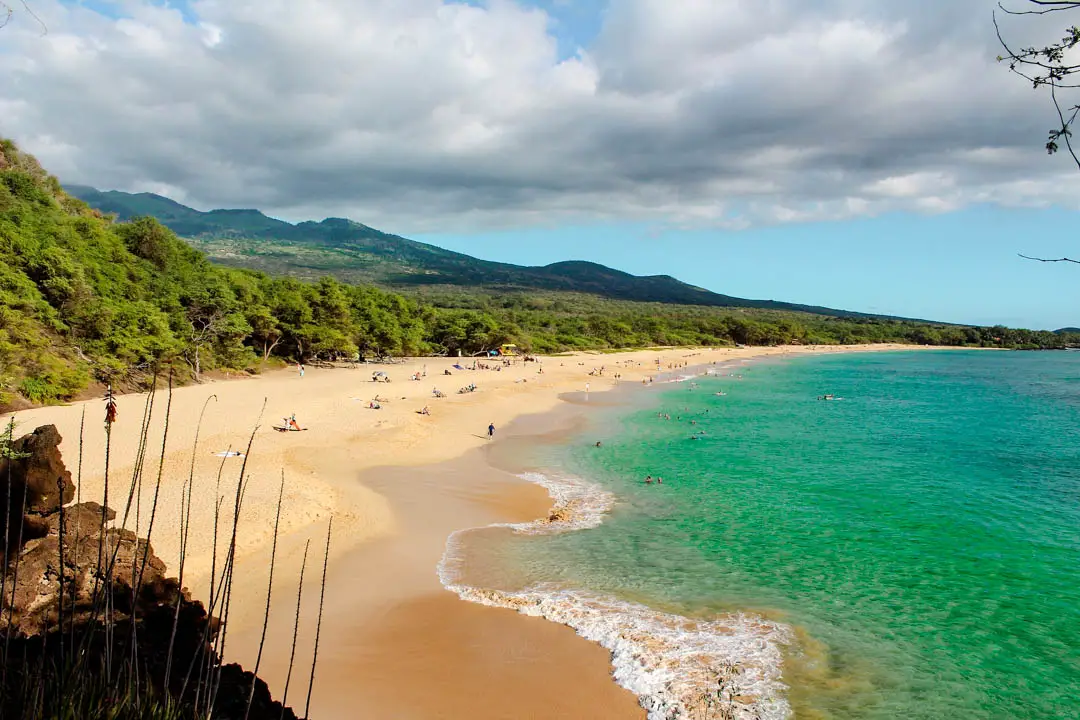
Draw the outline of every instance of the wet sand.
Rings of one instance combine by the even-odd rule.
[[[525,522],[546,514],[551,502],[544,490],[489,465],[484,452],[475,450],[456,460],[422,468],[381,468],[364,473],[361,482],[386,497],[403,521],[394,536],[365,544],[336,561],[328,578],[328,593],[333,600],[325,607],[324,628],[334,628],[320,639],[319,670],[310,715],[320,718],[587,718],[631,720],[646,717],[635,696],[611,681],[608,651],[577,637],[570,628],[505,610],[471,604],[444,590],[435,571],[449,535],[456,530],[499,522]],[[278,649],[265,659],[259,673],[274,687],[283,687],[287,671],[288,623],[275,621],[267,646]],[[257,652],[259,633],[249,622],[230,642],[230,655],[249,665]],[[316,589],[304,604],[300,646],[308,648],[313,637],[313,618],[317,610]],[[280,587],[274,597],[275,614],[295,607],[295,588]],[[306,669],[309,656],[303,656],[297,665]],[[529,440],[518,436],[505,444]]]

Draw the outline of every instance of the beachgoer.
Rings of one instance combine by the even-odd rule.
[[[595,445],[595,447],[600,448],[602,444],[601,441],[597,441]]]
[[[662,477],[657,476],[657,484],[662,484]]]
[[[298,366],[299,376],[303,377],[305,373],[305,369],[303,364],[298,362]]]
[[[489,439],[493,438],[493,436],[495,432],[495,427],[493,423],[488,425],[488,437]]]
[[[644,482],[648,485],[651,485],[653,480],[651,475],[647,475],[647,476]]]
[[[299,431],[302,429],[299,427],[295,417],[295,412],[289,417],[289,426],[292,430]]]

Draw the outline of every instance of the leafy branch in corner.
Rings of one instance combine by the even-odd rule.
[[[0,12],[3,16],[3,20],[0,23],[0,30],[8,25],[14,15],[15,11],[10,5],[2,0],[0,0]],[[20,0],[23,10],[38,22],[42,29],[42,36],[48,34],[48,29],[45,23],[41,19],[30,7],[25,0]]]
[[[1004,37],[995,11],[994,24],[998,40],[1005,52],[997,58],[999,62],[1007,63],[1010,71],[1031,83],[1034,89],[1048,88],[1058,119],[1058,124],[1049,131],[1045,147],[1049,155],[1060,151],[1062,142],[1079,168],[1080,160],[1072,142],[1072,127],[1080,113],[1080,106],[1062,101],[1062,92],[1080,87],[1073,76],[1080,71],[1080,63],[1071,62],[1070,54],[1080,43],[1080,27],[1074,24],[1066,27],[1060,40],[1042,46],[1012,47]],[[1033,15],[1043,15],[1080,9],[1080,0],[1027,0],[1031,8],[1026,10],[1010,9],[999,3],[998,7],[1003,13],[1014,16]]]

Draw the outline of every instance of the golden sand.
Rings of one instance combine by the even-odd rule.
[[[609,681],[606,653],[562,627],[510,612],[470,605],[443,591],[434,572],[448,534],[457,528],[542,516],[547,504],[543,492],[501,474],[467,473],[441,486],[439,472],[422,468],[456,458],[485,443],[488,423],[500,428],[518,416],[548,411],[560,403],[559,394],[577,391],[603,392],[620,382],[637,384],[671,364],[697,365],[753,357],[845,351],[911,349],[905,345],[697,350],[665,349],[613,354],[574,354],[492,370],[442,372],[456,363],[471,364],[471,359],[423,358],[399,364],[327,369],[278,370],[253,378],[189,386],[173,391],[160,490],[154,484],[161,455],[167,394],[160,390],[155,398],[142,485],[136,489],[127,527],[145,536],[158,492],[151,545],[173,574],[179,567],[181,507],[200,415],[206,407],[195,454],[191,533],[183,583],[206,602],[213,554],[215,506],[221,502],[217,564],[222,561],[242,459],[214,455],[225,450],[244,450],[258,422],[246,468],[248,480],[237,535],[237,568],[226,656],[252,669],[258,644],[280,478],[286,476],[270,637],[261,668],[277,698],[283,693],[296,599],[296,584],[305,543],[311,541],[296,671],[290,685],[288,702],[303,711],[327,523],[333,515],[334,530],[318,678],[312,703],[313,718],[542,717],[641,717],[632,696]],[[65,463],[77,472],[80,423],[85,410],[80,497],[102,501],[106,441],[101,400],[18,412],[22,432],[50,422],[60,429]],[[112,431],[108,504],[124,516],[147,395],[120,396],[118,421]],[[271,427],[293,412],[305,432],[278,433]],[[362,471],[391,466],[421,468],[407,473],[385,473],[392,485]],[[376,370],[389,374],[391,383],[372,382]],[[479,386],[475,393],[456,394],[470,382]],[[381,410],[367,408],[376,395],[383,399]],[[589,708],[588,714],[574,715],[573,708]],[[604,376],[588,374],[604,365]],[[435,400],[433,387],[447,394]]]

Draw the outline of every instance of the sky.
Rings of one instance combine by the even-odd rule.
[[[998,63],[992,0],[190,0],[27,0],[0,32],[0,132],[34,154],[64,182],[136,192],[156,192],[197,208],[251,207],[291,221],[337,216],[488,259],[531,265],[582,258],[638,274],[666,274],[721,293],[949,321],[1047,328],[1080,325],[1080,266],[1026,262],[1017,253],[1058,257],[1079,254],[1073,229],[1080,204],[1080,171],[1067,155],[1048,156],[1042,147],[1055,118],[1050,100]],[[1059,15],[1004,18],[1005,35],[1018,45],[1052,42],[1078,18]]]

